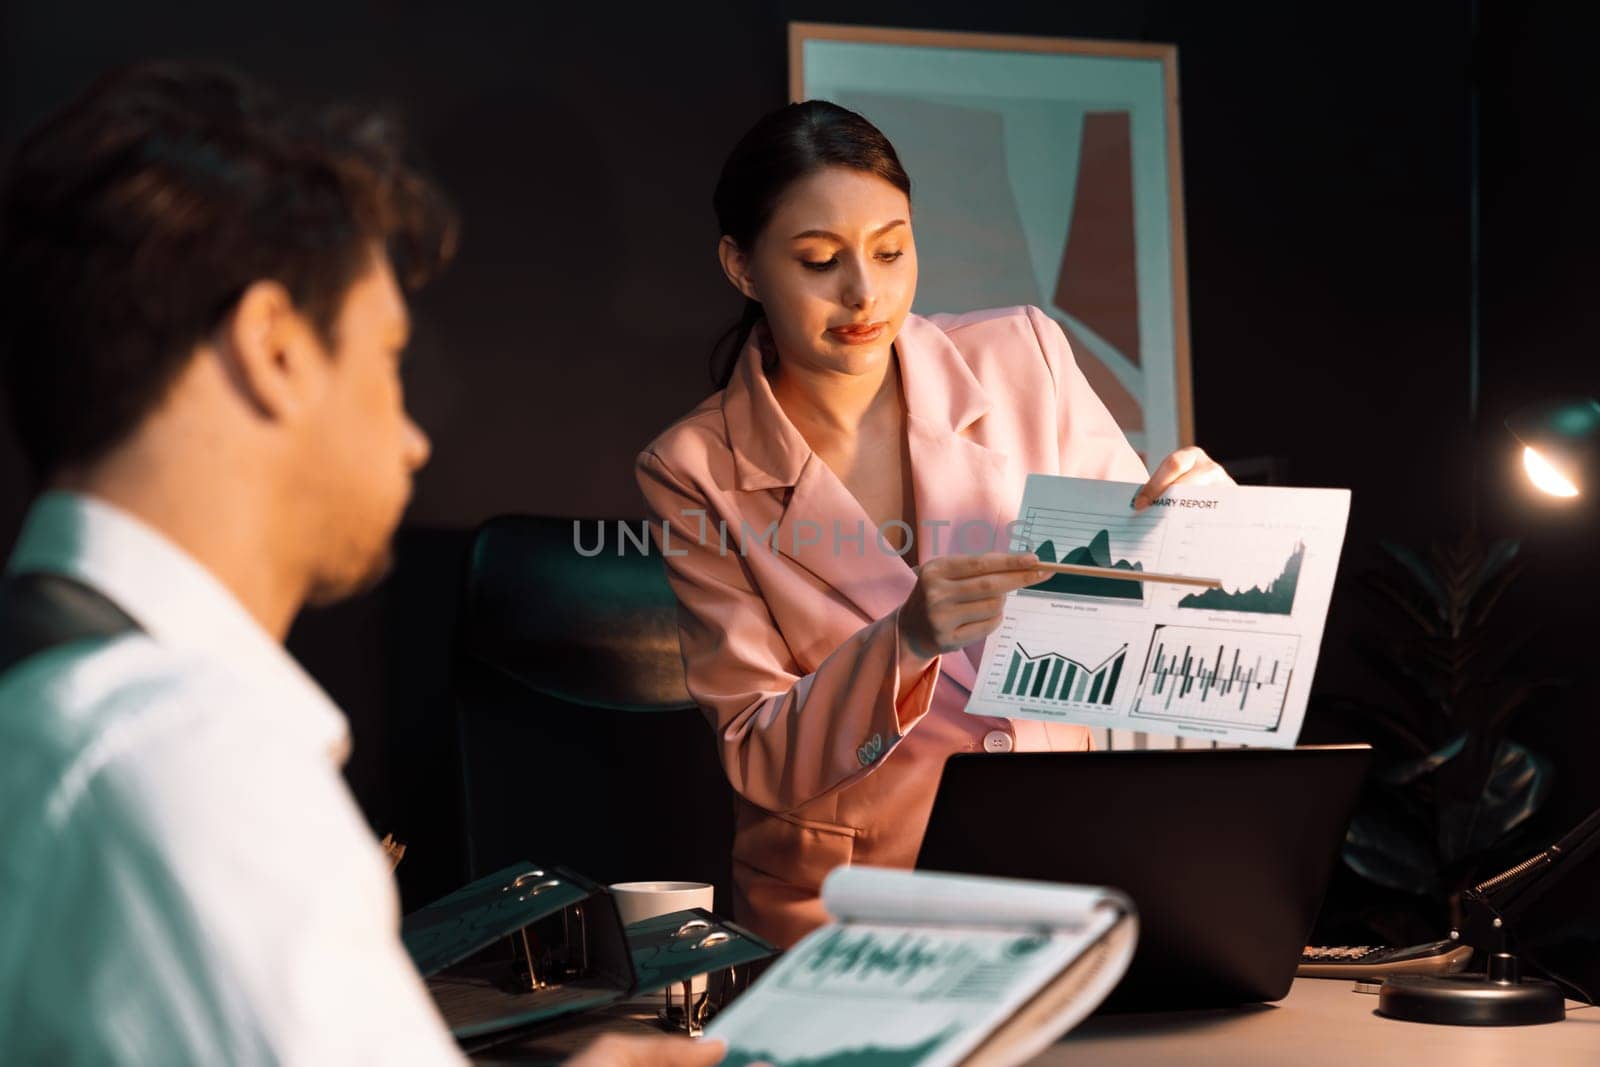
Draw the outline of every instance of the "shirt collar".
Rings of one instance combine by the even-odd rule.
[[[302,709],[336,761],[342,763],[349,751],[348,724],[331,700],[272,636],[265,631],[218,578],[158,531],[127,512],[97,498],[73,492],[53,491],[41,495],[31,509],[6,569],[8,573],[46,572],[72,577],[97,590],[132,617],[149,636],[164,647],[213,658],[258,681],[288,688],[296,698],[284,702],[287,708]]]

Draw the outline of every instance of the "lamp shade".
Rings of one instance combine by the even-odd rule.
[[[1573,495],[1578,492],[1594,493],[1600,471],[1600,403],[1590,397],[1567,396],[1554,398],[1519,409],[1506,419],[1507,427],[1532,455],[1525,454],[1525,461],[1530,474],[1541,488],[1556,495]],[[1562,481],[1570,484],[1570,491],[1562,488]]]

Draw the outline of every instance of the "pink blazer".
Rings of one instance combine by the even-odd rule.
[[[731,382],[661,434],[638,458],[636,472],[679,603],[680,636],[689,690],[716,730],[725,769],[738,798],[733,848],[736,918],[785,948],[826,920],[817,895],[825,874],[842,863],[911,866],[921,843],[943,762],[949,754],[985,749],[1069,750],[1089,747],[1084,728],[964,714],[983,643],[943,656],[917,678],[898,675],[898,609],[916,582],[909,562],[880,549],[862,507],[784,415],[761,368],[761,347],[754,337],[740,355]],[[1005,525],[1017,517],[1025,476],[1032,472],[1143,482],[1145,468],[1078,368],[1060,328],[1037,308],[1026,307],[906,320],[895,346],[901,369],[921,560],[950,552],[952,533],[964,522],[962,551],[989,550],[987,531],[998,531],[996,549],[1006,550]]]

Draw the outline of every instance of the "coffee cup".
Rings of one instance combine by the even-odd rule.
[[[624,925],[628,926],[647,919],[675,912],[698,908],[711,911],[714,899],[714,887],[706,883],[679,881],[639,881],[613,884],[609,887]],[[692,993],[697,998],[706,992],[707,980],[705,974],[693,978]]]

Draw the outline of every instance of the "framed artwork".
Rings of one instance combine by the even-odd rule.
[[[888,135],[912,179],[920,276],[915,310],[922,314],[1021,304],[1036,304],[1061,325],[1088,380],[1140,454],[1154,462],[1193,439],[1175,46],[790,23],[790,97],[827,99],[864,115]]]
[[[1167,45],[790,23],[789,91],[793,101],[822,98],[861,113],[887,134],[910,175],[920,275],[915,310],[923,314],[1022,304],[1036,305],[1060,323],[1088,380],[1148,464],[1193,441],[1177,81],[1176,47]],[[1213,747],[1207,743],[1121,730],[1094,730],[1100,748]]]

